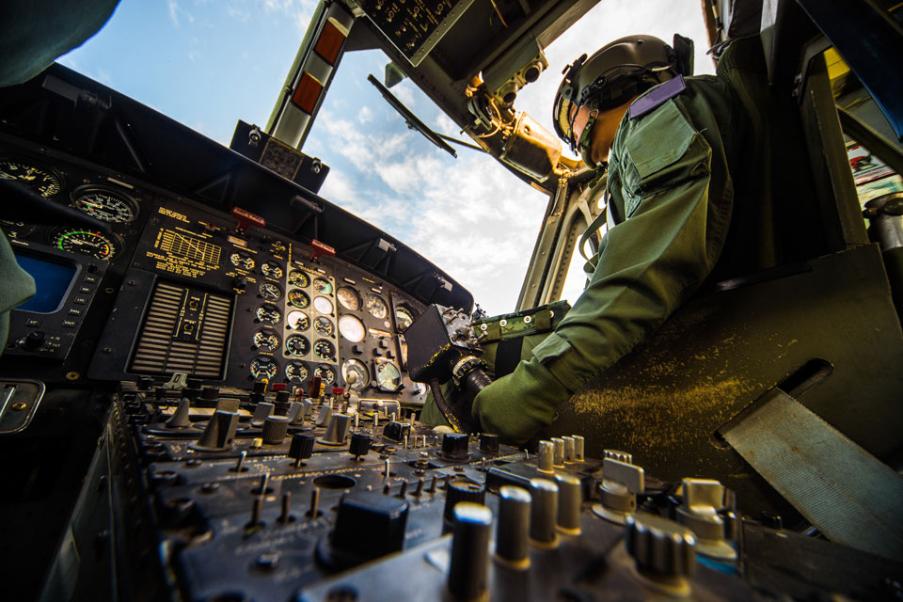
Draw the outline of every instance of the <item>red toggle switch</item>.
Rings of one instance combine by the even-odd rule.
[[[266,226],[266,221],[263,217],[236,206],[232,208],[231,213],[237,219],[236,230],[244,232],[251,226],[262,228]]]

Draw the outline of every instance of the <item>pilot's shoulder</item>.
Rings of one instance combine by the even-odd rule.
[[[683,76],[677,74],[677,76],[651,88],[636,98],[631,104],[628,109],[628,121],[634,121],[654,111],[668,101],[681,95],[687,91],[687,83]]]

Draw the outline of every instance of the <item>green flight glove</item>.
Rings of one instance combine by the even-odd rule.
[[[498,379],[479,393],[474,401],[472,412],[482,431],[495,433],[508,443],[523,444],[557,418],[559,405],[567,401],[572,393],[558,379],[537,360],[533,359],[520,362],[514,372]]]

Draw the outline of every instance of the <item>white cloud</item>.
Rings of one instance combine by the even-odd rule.
[[[365,105],[358,111],[357,118],[360,124],[365,124],[370,123],[373,119],[373,112],[369,107]]]

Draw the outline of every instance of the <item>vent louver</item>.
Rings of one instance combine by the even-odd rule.
[[[172,283],[162,282],[157,284],[151,299],[130,367],[131,372],[147,374],[170,374],[183,371],[191,376],[222,379],[228,339],[232,302],[230,297]]]

